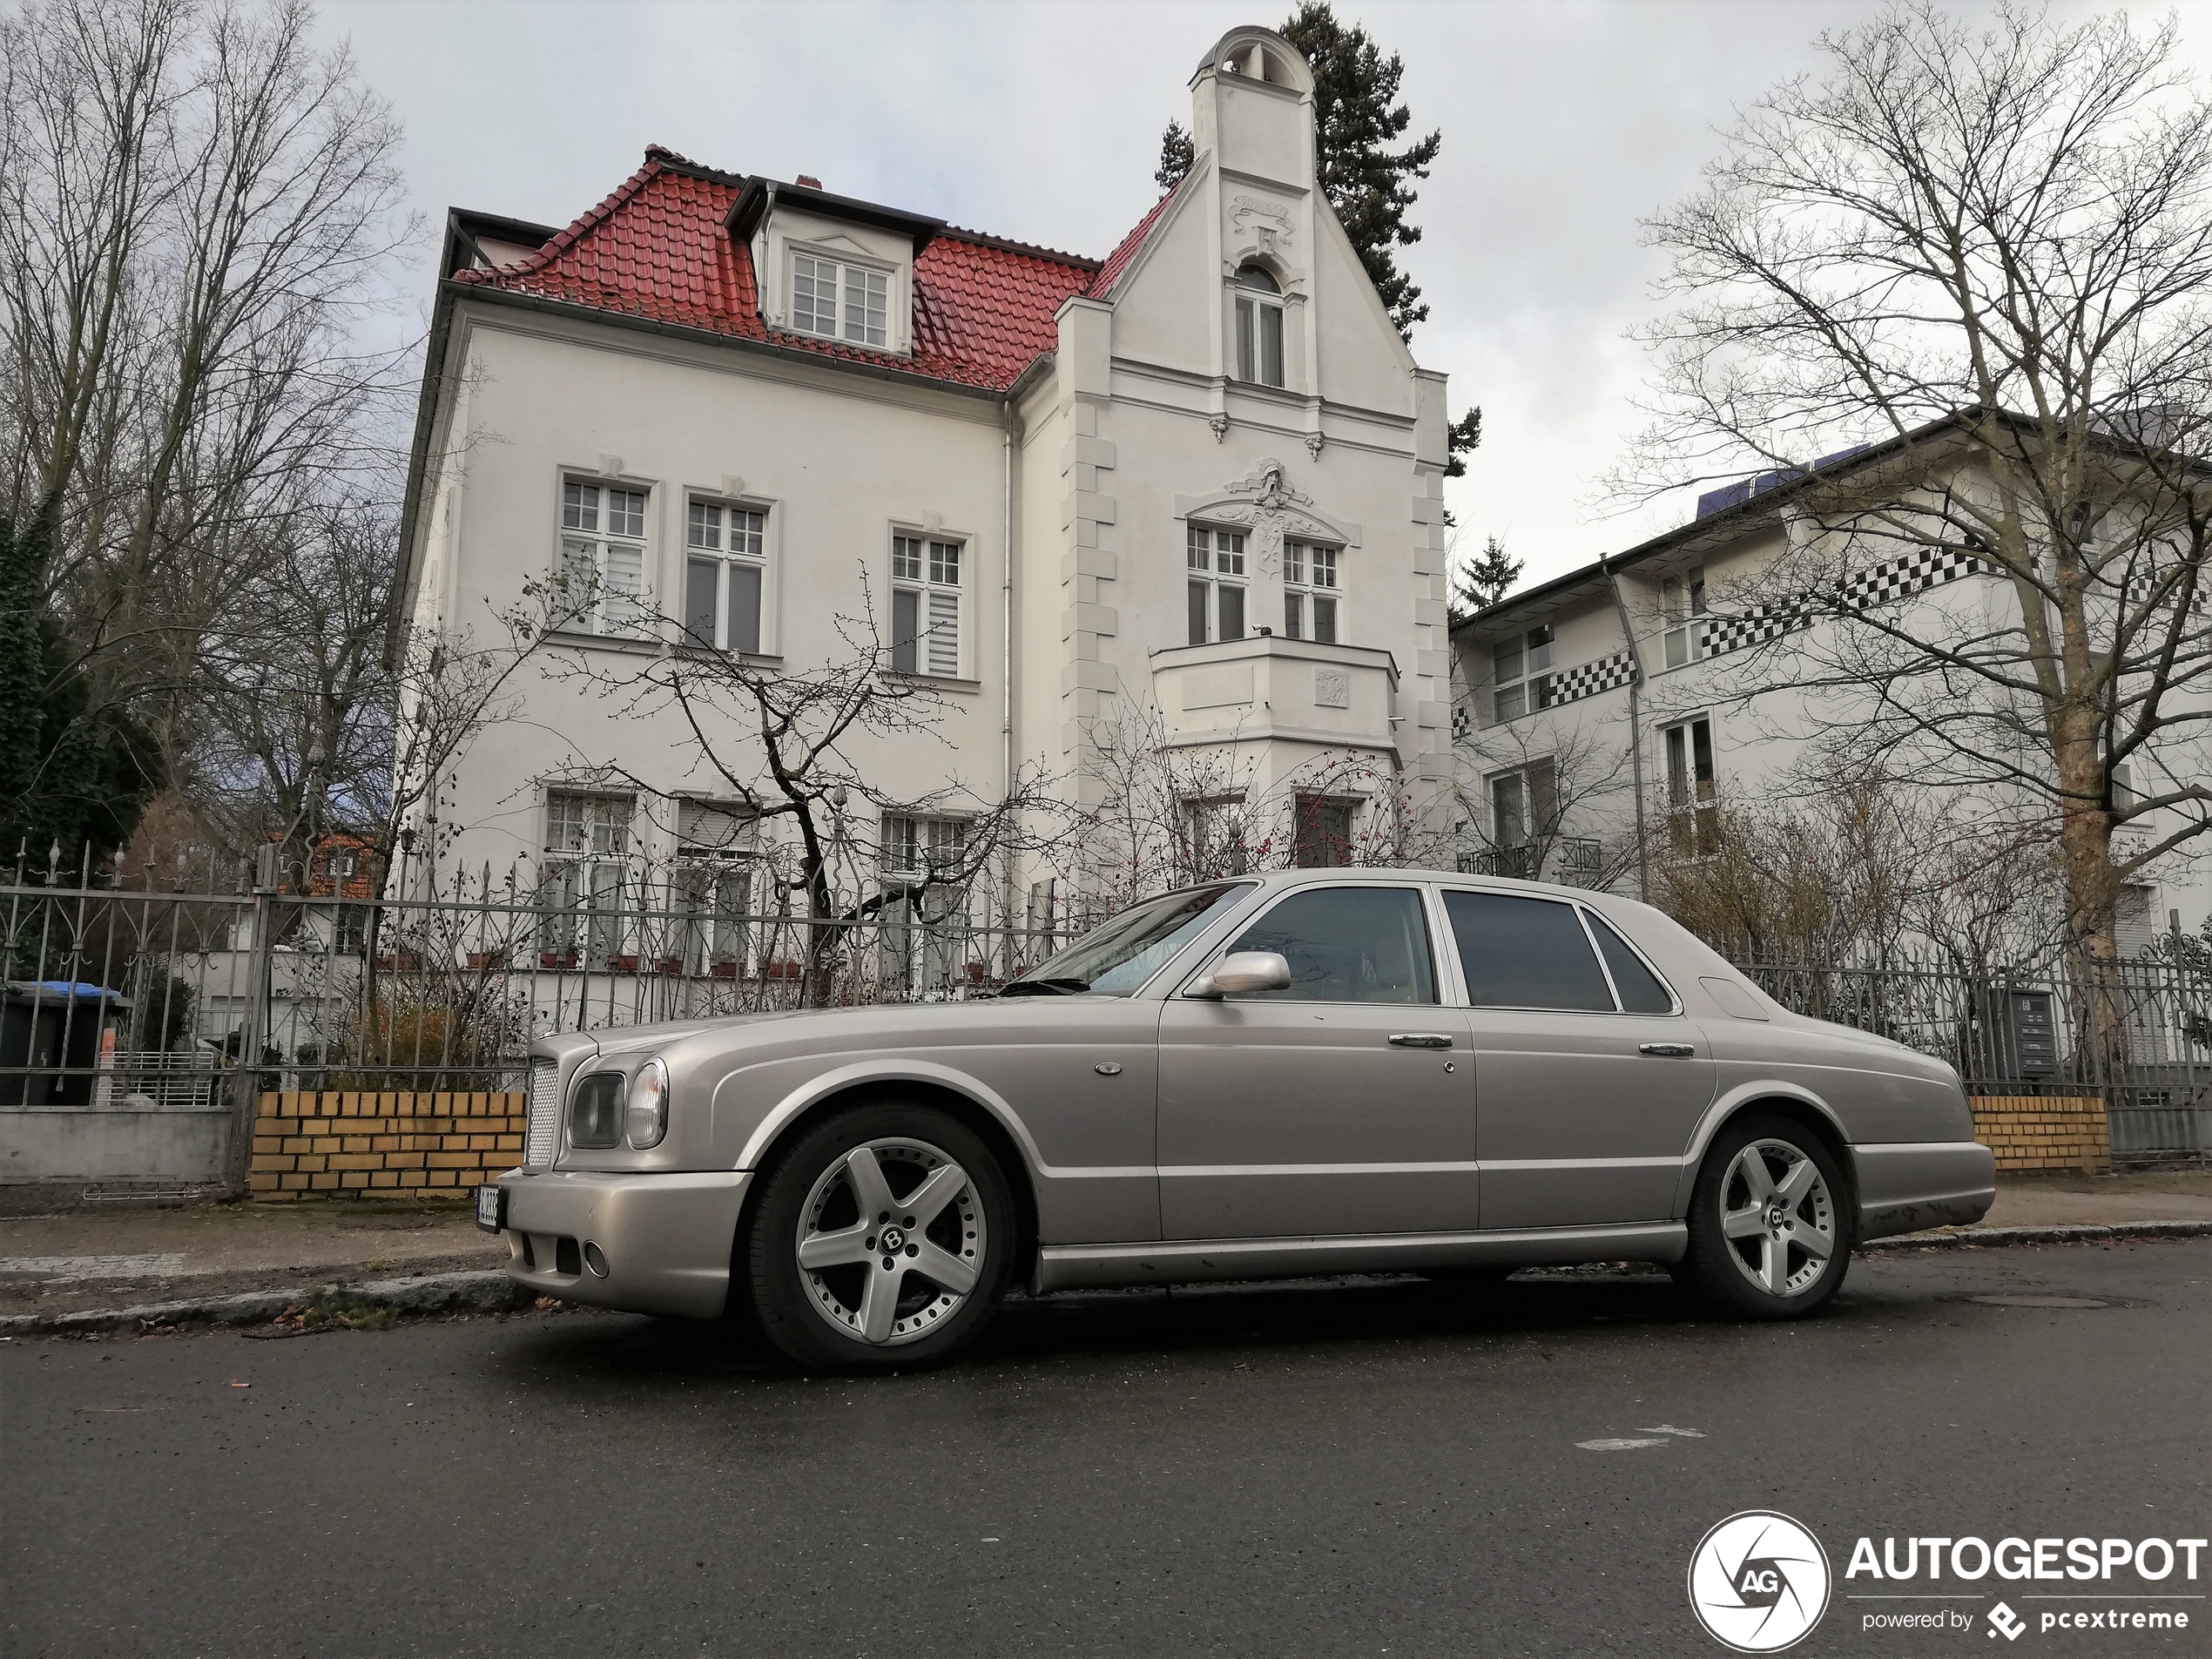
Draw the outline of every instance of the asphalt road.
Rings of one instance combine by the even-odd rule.
[[[1866,1634],[1841,1575],[1856,1534],[2204,1536],[2212,1516],[2212,1243],[1908,1253],[1861,1259],[1836,1308],[1813,1323],[1750,1327],[1698,1317],[1653,1276],[1525,1278],[1489,1291],[1413,1280],[1049,1302],[1007,1309],[975,1356],[943,1372],[860,1381],[798,1379],[745,1341],[626,1317],[561,1313],[257,1342],[232,1333],[0,1345],[0,1651],[12,1656],[687,1656],[1307,1655],[1719,1654],[1687,1609],[1686,1562],[1705,1529],[1736,1510],[1771,1507],[1810,1526],[1833,1559],[1838,1600],[1795,1654],[2212,1652],[2212,1604],[2196,1601],[2188,1634]],[[1995,1307],[1965,1298],[2027,1291],[2099,1300],[2096,1308]],[[1658,1446],[1587,1451],[1599,1439],[1658,1439]]]

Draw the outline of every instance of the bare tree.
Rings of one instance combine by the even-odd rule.
[[[1620,483],[1631,496],[1721,472],[1764,467],[1791,484],[1791,549],[1757,587],[1718,598],[1782,626],[1777,641],[1734,659],[1739,694],[1790,686],[1817,724],[1834,780],[1880,774],[2027,801],[2058,847],[2071,940],[2092,968],[2114,961],[2118,886],[2152,860],[2212,832],[2211,643],[2205,605],[2212,481],[2202,462],[2212,413],[2212,103],[2178,64],[2173,26],[2141,35],[2116,14],[2070,29],[2005,5],[1979,33],[1923,3],[1909,3],[1859,29],[1820,38],[1828,72],[1781,85],[1744,115],[1697,193],[1647,226],[1673,263],[1664,287],[1680,307],[1646,333],[1660,363],[1656,419]],[[1912,597],[1966,560],[1995,574],[2006,600],[1988,606]],[[1813,468],[1851,445],[1883,448],[1834,475]],[[2145,833],[2115,853],[2123,826]]]
[[[1634,833],[1605,837],[1595,832],[1618,819],[1617,799],[1633,789],[1628,736],[1606,721],[1561,718],[1542,710],[1523,718],[1471,728],[1455,745],[1462,781],[1456,803],[1466,841],[1489,873],[1530,880],[1547,879],[1595,888],[1608,889],[1638,866],[1639,848]]]
[[[396,163],[399,132],[342,51],[318,52],[305,0],[44,0],[0,24],[7,96],[0,125],[0,307],[10,392],[0,425],[8,508],[24,547],[11,566],[8,608],[31,607],[64,643],[39,685],[10,675],[10,697],[52,698],[64,682],[83,685],[88,720],[122,708],[152,732],[168,769],[177,771],[200,730],[193,717],[202,646],[239,622],[234,607],[262,559],[289,539],[271,527],[345,498],[344,479],[388,461],[383,423],[404,390],[394,372],[404,352],[364,355],[354,341],[362,316],[391,299],[382,284],[390,255],[413,234]]]
[[[770,666],[699,638],[667,617],[640,617],[637,630],[678,641],[672,648],[613,667],[597,658],[565,658],[554,645],[542,659],[549,676],[581,681],[601,691],[621,715],[658,725],[673,715],[675,771],[699,783],[715,803],[770,839],[762,849],[772,871],[792,854],[781,887],[803,899],[807,935],[806,999],[818,1003],[829,998],[842,924],[923,908],[930,893],[964,894],[992,873],[1010,877],[1013,859],[1050,856],[1063,841],[1069,813],[1035,770],[1018,770],[1001,795],[974,788],[955,775],[921,795],[895,794],[869,772],[855,750],[921,743],[953,750],[941,727],[951,705],[927,680],[896,670],[894,648],[878,629],[863,569],[860,615],[833,618],[845,649],[816,667]],[[605,597],[573,589],[565,576],[531,590],[545,608],[543,632],[549,634]],[[930,817],[956,826],[957,833],[913,850],[914,863],[885,842],[884,820]],[[623,779],[648,800],[669,798],[668,779],[614,763],[587,763],[592,777]]]

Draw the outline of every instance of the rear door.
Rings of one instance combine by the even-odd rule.
[[[1212,1001],[1170,996],[1160,1024],[1158,1144],[1163,1238],[1172,1239],[1291,1237],[1472,1230],[1477,1221],[1476,1123],[1464,1011],[1444,1005],[1426,893],[1417,885],[1355,884],[1294,888],[1250,924],[1225,949],[1278,951],[1290,962],[1293,984],[1286,990]]]
[[[1622,1224],[1669,1218],[1689,1137],[1715,1091],[1716,1070],[1703,1035],[1649,964],[1603,919],[1569,899],[1447,887],[1442,896],[1467,998],[1476,1082],[1482,1227],[1489,1230]]]

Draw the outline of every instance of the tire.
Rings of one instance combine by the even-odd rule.
[[[1708,1148],[1690,1199],[1686,1258],[1673,1271],[1678,1283],[1721,1309],[1742,1318],[1767,1320],[1806,1317],[1823,1308],[1842,1286],[1855,1242],[1856,1214],[1840,1167],[1824,1143],[1795,1119],[1759,1112],[1739,1116],[1724,1126]]]
[[[763,1332],[781,1352],[808,1370],[851,1372],[921,1369],[948,1361],[977,1338],[995,1310],[1012,1268],[1016,1218],[1005,1174],[981,1137],[937,1107],[883,1100],[837,1112],[805,1130],[764,1172],[759,1196],[738,1251],[738,1267]]]

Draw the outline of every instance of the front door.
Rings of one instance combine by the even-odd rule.
[[[1468,993],[1478,1103],[1482,1226],[1487,1230],[1593,1225],[1669,1219],[1689,1142],[1716,1089],[1716,1069],[1702,1033],[1648,964],[1601,916],[1568,900],[1447,889],[1443,896]]]
[[[1208,1001],[1170,996],[1160,1026],[1158,1154],[1163,1239],[1244,1238],[1471,1230],[1476,1224],[1476,1123],[1465,1011],[1442,1006],[1425,895],[1420,887],[1360,884],[1294,890],[1251,923],[1226,949],[1277,951],[1289,961],[1292,984],[1285,990]]]

